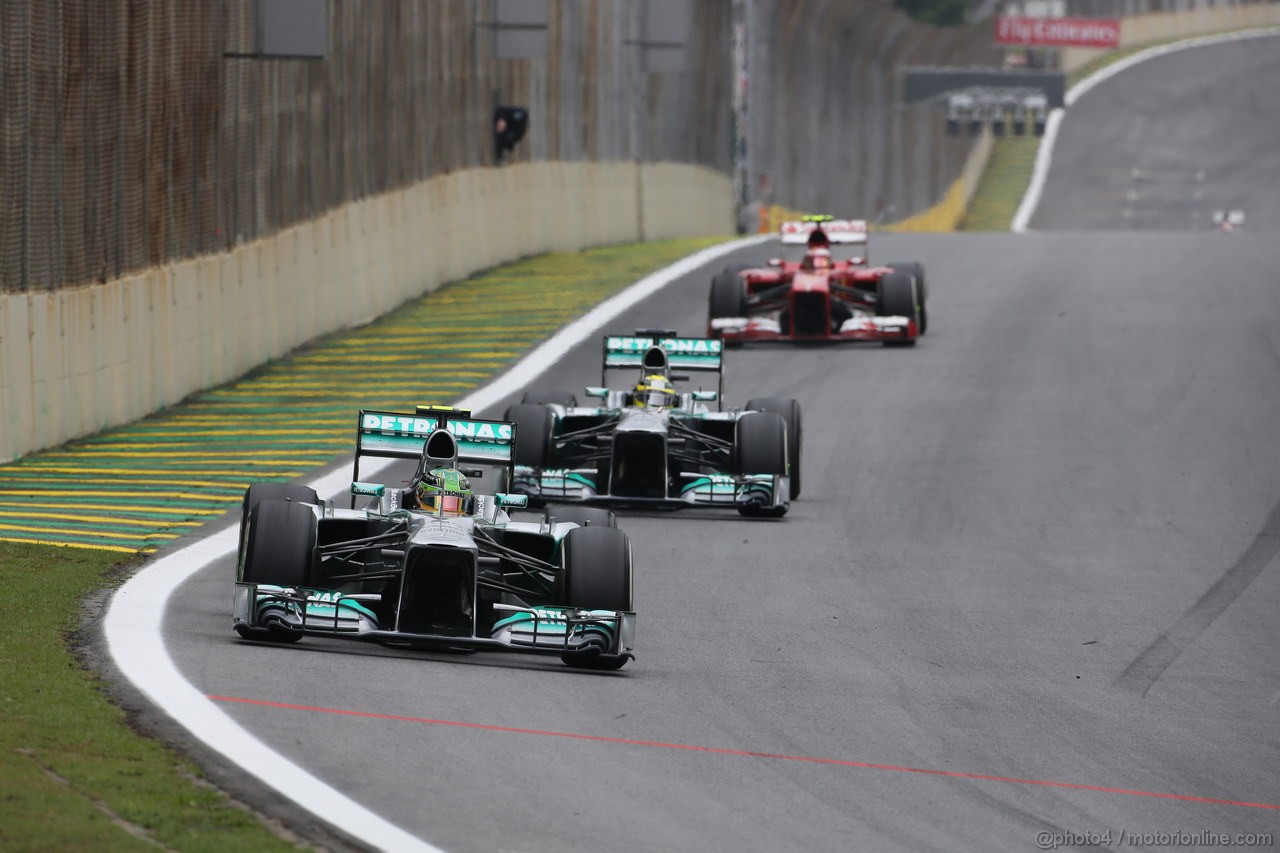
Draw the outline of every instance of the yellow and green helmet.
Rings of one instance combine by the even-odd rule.
[[[420,509],[449,515],[474,515],[475,499],[468,478],[458,469],[441,467],[425,472],[414,489]]]

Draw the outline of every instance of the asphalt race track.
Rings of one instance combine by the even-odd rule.
[[[1150,102],[1231,144],[1198,146],[1193,135],[1164,134],[1159,161],[1205,170],[1215,191],[1263,209],[1279,185],[1274,92],[1250,85],[1245,67],[1275,71],[1280,40],[1180,52],[1121,75],[1083,99],[1064,124],[1044,200],[1032,228],[1100,228],[1100,232],[872,237],[875,260],[923,260],[929,272],[931,331],[914,350],[872,347],[752,348],[728,353],[727,400],[794,395],[805,408],[804,494],[783,521],[750,520],[710,511],[624,515],[635,546],[639,659],[618,674],[576,673],[549,657],[407,653],[314,638],[286,648],[240,642],[230,630],[231,564],[222,562],[184,586],[168,612],[166,634],[183,673],[252,733],[397,825],[446,850],[1035,850],[1038,834],[1275,832],[1280,826],[1280,619],[1280,264],[1275,223],[1230,236],[1187,227],[1184,199],[1145,200],[1162,230],[1129,230],[1090,194],[1089,146],[1102,141],[1117,169],[1156,162],[1144,129],[1156,120],[1124,105]],[[626,314],[610,330],[662,325],[690,335],[702,332],[710,270],[701,271]],[[1265,98],[1269,135],[1244,122],[1228,132],[1213,110],[1236,99],[1207,97],[1187,80],[1236,68],[1234,93]],[[573,389],[599,382],[599,341],[593,340],[562,361],[540,386]],[[1227,158],[1257,156],[1266,174]],[[761,261],[772,249],[761,246],[739,257]]]
[[[1214,210],[1243,209],[1249,229],[1280,230],[1280,194],[1276,188],[1280,169],[1280,99],[1280,38],[1269,37],[1198,47],[1145,61],[1083,95],[1071,108],[1060,132],[1044,199],[1029,225],[1036,230],[1207,230]]]

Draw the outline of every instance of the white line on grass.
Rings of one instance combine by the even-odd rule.
[[[344,832],[376,848],[400,851],[439,851],[434,846],[397,827],[298,766],[249,733],[183,676],[166,648],[162,629],[166,606],[178,587],[214,561],[226,558],[236,550],[238,529],[229,528],[195,541],[143,567],[112,596],[103,625],[110,655],[125,678],[165,713],[214,750],[301,807]],[[772,235],[758,235],[707,248],[648,276],[604,302],[556,334],[491,383],[458,401],[458,406],[474,409],[487,407],[529,383],[575,346],[626,310],[705,263],[746,246],[776,238]],[[307,484],[324,497],[346,492],[350,485],[349,468],[344,464]],[[368,467],[371,475],[394,463],[390,459]],[[228,641],[232,638],[228,612]]]
[[[1221,34],[1191,38],[1141,51],[1100,69],[1071,88],[1063,98],[1068,108],[1090,90],[1111,77],[1140,63],[1160,56],[1190,48],[1238,40],[1280,35],[1280,27],[1266,27]],[[1010,226],[1010,230],[1017,233],[1025,233],[1029,230],[1027,226],[1039,203],[1052,158],[1052,151],[1063,114],[1063,109],[1054,109],[1049,115],[1044,135],[1039,146],[1031,180]]]

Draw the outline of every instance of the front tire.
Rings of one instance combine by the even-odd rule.
[[[578,506],[557,506],[547,510],[548,522],[568,522],[575,523],[584,528],[617,528],[616,515],[610,510],[598,507]]]
[[[901,316],[916,320],[917,332],[919,328],[919,319],[914,278],[908,271],[894,270],[880,278],[877,296],[877,315],[882,316]],[[885,346],[914,346],[916,339],[910,338],[895,340],[884,340]]]
[[[632,552],[629,539],[623,531],[614,527],[598,527],[594,526],[572,529],[562,542],[563,582],[563,605],[589,610],[634,611]],[[571,667],[600,670],[617,670],[626,664],[629,655],[614,655],[602,653],[578,652],[562,655],[563,662]]]
[[[734,318],[748,316],[748,303],[745,283],[733,268],[729,268],[713,277],[709,297],[708,326],[710,335],[719,336],[710,329],[710,321],[721,318]]]
[[[317,540],[317,520],[309,505],[289,500],[264,500],[255,505],[248,517],[244,539],[244,553],[239,573],[240,581],[284,587],[305,587],[311,572]],[[296,642],[302,638],[302,633],[292,628],[281,619],[268,616],[265,624],[253,627],[237,624],[236,631],[242,638],[279,642]]]
[[[750,410],[775,413],[783,417],[787,426],[787,442],[790,488],[790,499],[795,500],[800,496],[802,484],[801,472],[802,468],[802,423],[800,406],[797,400],[778,398],[756,398],[748,401],[746,408]]]
[[[737,423],[734,453],[734,474],[762,474],[787,475],[788,467],[787,427],[783,416],[774,412],[749,412],[741,417]],[[787,506],[741,506],[737,509],[741,515],[752,517],[780,517],[786,514]]]
[[[290,501],[307,504],[320,504],[318,494],[314,489],[295,483],[273,483],[265,482],[252,484],[246,490],[242,503],[242,514],[240,524],[239,544],[237,565],[242,564],[245,556],[245,531],[250,514],[254,508],[264,501],[271,500]]]
[[[918,262],[895,262],[886,265],[895,270],[908,272],[913,278],[916,286],[916,297],[917,303],[919,336],[926,334],[928,322],[927,317],[927,285],[924,266]]]
[[[286,587],[306,585],[313,561],[317,538],[317,520],[310,505],[286,500],[267,500],[258,504],[250,514],[246,527],[245,550],[240,579],[245,582]]]
[[[527,466],[540,469],[546,467],[551,459],[551,445],[554,422],[553,414],[544,404],[522,403],[508,407],[502,419],[516,424],[516,433],[513,451],[513,464],[520,466]]]
[[[542,405],[553,404],[568,407],[577,407],[578,403],[575,393],[565,391],[553,390],[549,391],[543,390],[527,390],[522,394],[521,404],[538,404]]]

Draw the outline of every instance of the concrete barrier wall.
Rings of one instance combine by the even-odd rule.
[[[1175,12],[1153,13],[1121,18],[1120,47],[1125,48],[1180,38],[1225,31],[1280,25],[1280,3],[1222,6]],[[1070,72],[1105,54],[1103,50],[1080,48],[1065,48],[1061,58],[1063,70]]]
[[[998,65],[1002,54],[992,45],[990,27],[938,27],[915,22],[893,4],[877,0],[754,0],[748,22],[747,152],[746,205],[774,205],[848,217],[901,219],[939,203],[959,176],[977,140],[946,135],[945,111],[928,103],[903,104],[901,69],[923,65]]]
[[[183,261],[101,284],[59,290],[0,294],[0,459],[5,460],[142,417],[199,390],[224,383],[323,334],[368,321],[421,294],[482,269],[530,255],[640,239],[642,208],[647,239],[732,232],[732,190],[729,176],[701,166],[673,164],[539,162],[457,172],[331,210],[323,216],[221,254]]]

